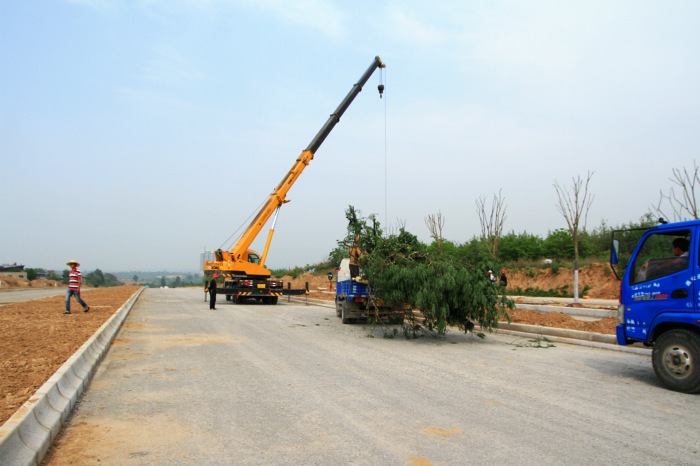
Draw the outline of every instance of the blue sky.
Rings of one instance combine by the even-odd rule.
[[[374,213],[390,230],[401,224],[427,242],[426,216],[442,211],[445,238],[461,243],[481,233],[475,201],[501,192],[507,208],[505,230],[541,234],[566,226],[556,207],[555,181],[569,186],[573,177],[595,171],[590,188],[595,197],[588,218],[589,229],[604,220],[613,226],[639,219],[669,186],[673,168],[690,167],[698,157],[700,57],[700,3],[689,1],[417,1],[146,0],[31,0],[0,2],[0,162],[1,262],[59,269],[72,257],[80,261],[84,270],[198,270],[200,251],[232,246],[228,240],[266,198],[377,54],[386,62],[384,99],[378,99],[376,72],[293,187],[280,214],[267,265],[273,269],[321,262],[345,233],[344,209],[352,204],[364,214]]]

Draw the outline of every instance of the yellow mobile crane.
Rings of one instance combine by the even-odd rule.
[[[322,144],[362,88],[376,69],[386,67],[377,55],[372,63],[310,143],[302,152],[286,175],[270,195],[261,209],[231,249],[227,251],[220,249],[214,252],[215,260],[204,262],[204,276],[210,278],[215,273],[224,276],[224,286],[217,288],[217,294],[225,294],[227,299],[239,303],[243,303],[251,297],[266,304],[276,304],[279,296],[286,294],[305,294],[307,290],[298,290],[284,289],[282,281],[271,279],[271,272],[264,266],[267,256],[280,207],[287,202],[286,194],[313,158],[315,153]],[[262,256],[249,248],[274,212],[275,216],[267,237]],[[381,98],[384,88],[383,83],[377,87]]]

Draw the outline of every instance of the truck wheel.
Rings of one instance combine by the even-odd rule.
[[[652,352],[652,360],[654,369],[657,376],[670,390],[686,393],[695,393],[700,392],[700,336],[692,331],[681,329],[668,331],[662,334],[655,343]]]
[[[335,299],[336,309],[336,313],[337,317],[341,317],[341,305],[337,297]]]
[[[343,324],[347,324],[351,323],[352,319],[349,316],[349,307],[347,299],[342,301],[341,314],[341,320]]]

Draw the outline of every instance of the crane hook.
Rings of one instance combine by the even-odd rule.
[[[384,86],[383,84],[379,84],[378,87],[378,89],[379,93],[381,99],[384,91]]]

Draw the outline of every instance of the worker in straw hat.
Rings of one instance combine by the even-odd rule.
[[[71,314],[70,307],[70,300],[71,296],[74,296],[78,302],[83,308],[84,312],[88,312],[90,308],[80,297],[80,290],[82,281],[82,277],[81,273],[78,269],[79,263],[75,260],[71,260],[65,264],[72,268],[69,273],[69,282],[65,302],[65,310],[64,314]]]

